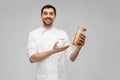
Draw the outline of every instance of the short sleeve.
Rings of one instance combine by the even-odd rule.
[[[68,37],[67,33],[66,32],[65,37],[66,44],[70,45],[70,47],[65,50],[65,53],[68,60],[71,61],[70,58],[70,56],[73,51],[73,49]]]
[[[27,51],[27,55],[29,59],[33,54],[37,52],[37,49],[35,40],[35,36],[31,33],[30,32],[28,38]]]

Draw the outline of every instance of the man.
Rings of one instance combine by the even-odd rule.
[[[53,23],[56,17],[56,8],[51,5],[45,5],[41,10],[41,17],[43,22],[43,26],[29,33],[28,43],[27,52],[30,62],[33,63],[37,62],[37,69],[36,80],[66,80],[65,72],[64,67],[64,58],[67,57],[69,61],[74,61],[78,55],[80,50],[84,44],[85,42],[85,36],[83,35],[80,36],[80,43],[83,45],[80,47],[76,47],[76,49],[74,50],[71,48],[69,40],[66,32],[58,29],[53,26]]]

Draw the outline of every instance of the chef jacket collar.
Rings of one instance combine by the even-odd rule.
[[[42,33],[43,33],[47,31],[54,30],[56,28],[54,27],[48,28],[42,27]]]

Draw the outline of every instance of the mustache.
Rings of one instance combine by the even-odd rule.
[[[45,20],[49,19],[52,20],[50,17],[46,17],[48,18],[45,18]]]

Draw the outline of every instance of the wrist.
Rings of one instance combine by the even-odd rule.
[[[51,49],[53,50],[50,50],[50,53],[53,54],[55,53],[55,50]]]
[[[81,49],[83,47],[81,46],[76,46],[77,49]]]

